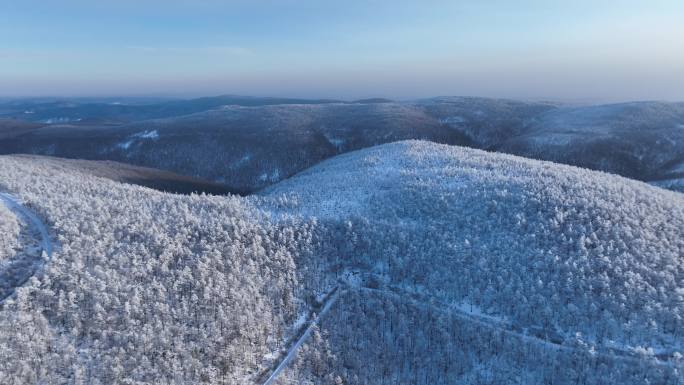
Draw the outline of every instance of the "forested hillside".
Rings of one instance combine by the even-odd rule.
[[[684,311],[682,283],[684,271],[681,261],[684,244],[684,199],[681,195],[617,177],[566,166],[527,160],[521,158],[422,142],[400,142],[342,155],[304,172],[268,190],[268,195],[280,198],[277,210],[300,212],[307,215],[358,221],[361,250],[346,258],[367,269],[373,269],[387,280],[413,291],[426,292],[447,303],[467,303],[526,327],[539,327],[569,336],[579,332],[599,344],[612,340],[636,346],[670,346],[677,341]]]
[[[130,97],[88,98],[30,98],[4,101],[0,101],[0,119],[20,119],[38,123],[74,123],[91,122],[124,123],[149,119],[167,118],[186,115],[204,111],[227,105],[246,106],[259,106],[291,104],[320,104],[338,102],[334,100],[313,100],[290,98],[264,97],[256,97],[233,95],[212,96],[193,99],[175,99],[144,97],[140,98]]]
[[[44,165],[56,168],[66,173],[77,172],[125,183],[143,186],[166,192],[183,194],[202,193],[217,195],[239,194],[245,192],[231,189],[224,185],[197,178],[186,176],[163,170],[137,166],[119,162],[109,161],[93,161],[31,155],[18,155],[17,158],[34,159]]]
[[[70,102],[54,102],[34,105],[24,103],[9,104],[7,115],[14,119],[0,119],[0,154],[26,153],[95,160],[110,160],[166,170],[223,184],[232,191],[249,193],[274,184],[321,161],[342,153],[398,140],[417,139],[502,152],[600,170],[680,190],[684,176],[680,168],[684,160],[684,103],[643,102],[590,106],[566,106],[552,103],[464,97],[443,97],[413,101],[367,100],[352,102],[226,96],[148,104],[101,104]],[[16,113],[18,107],[32,113]]]
[[[18,245],[19,229],[20,231],[19,224],[15,215],[4,206],[0,204],[0,263],[9,258],[15,253],[15,249]]]
[[[51,261],[1,306],[0,327],[0,379],[5,383],[261,384],[329,294],[336,289],[339,297],[276,381],[312,384],[531,384],[677,384],[681,381],[684,317],[684,196],[613,175],[511,156],[418,141],[404,141],[337,156],[251,197],[180,196],[122,184],[63,167],[39,158],[0,157],[0,189],[15,194],[50,225],[57,248]]]
[[[539,338],[530,333],[518,332],[487,323],[446,306],[414,300],[384,291],[364,289],[349,292],[337,302],[331,313],[299,352],[297,357],[279,379],[278,384],[302,383],[327,384],[395,384],[400,383],[432,385],[463,384],[645,384],[677,384],[681,379],[681,361],[663,362],[647,349],[642,349],[631,356],[600,352],[579,335],[562,343],[550,341],[544,333]]]
[[[251,107],[230,106],[180,117],[136,122],[120,126],[74,125],[57,125],[5,140],[0,144],[0,153],[29,153],[85,159],[106,159],[172,171],[221,183],[236,191],[250,192],[275,183],[336,154],[374,145],[404,139],[424,139],[453,144],[465,144],[468,140],[463,135],[442,125],[418,108],[408,105],[393,103],[373,103],[369,104],[280,105]]]
[[[675,383],[681,374],[666,368],[680,362],[683,298],[681,262],[684,236],[684,203],[680,195],[608,175],[564,166],[421,142],[405,142],[382,146],[333,158],[268,190],[268,196],[279,197],[276,211],[348,220],[359,236],[352,241],[359,248],[348,258],[356,272],[372,272],[362,285],[367,289],[349,291],[313,341],[303,349],[289,376],[333,380],[328,373],[337,373],[349,384],[410,382],[418,384],[480,383],[643,383],[645,375],[654,383]]]
[[[549,160],[613,173],[640,180],[653,181],[684,176],[676,166],[684,162],[684,103],[637,102],[612,105],[591,106],[578,108],[563,108],[541,114],[523,135],[510,138],[499,149],[500,151],[533,158]]]
[[[218,383],[242,384],[252,383],[261,370],[271,365],[271,355],[285,339],[301,313],[307,310],[306,298],[313,297],[309,284],[300,281],[296,268],[298,261],[311,259],[316,246],[316,226],[298,221],[270,223],[249,202],[237,197],[179,196],[127,185],[57,167],[38,159],[3,157],[0,161],[1,189],[13,192],[39,213],[52,228],[57,250],[41,274],[32,278],[4,303],[0,312],[0,382],[6,384],[49,383],[175,383],[179,384]]]

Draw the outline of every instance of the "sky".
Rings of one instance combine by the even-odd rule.
[[[678,0],[517,0],[441,1],[321,0],[0,0],[0,96],[165,96],[186,97],[225,94],[264,96],[319,97],[350,99],[372,97],[406,99],[443,95],[457,95],[574,101],[673,100],[684,101],[684,1]]]

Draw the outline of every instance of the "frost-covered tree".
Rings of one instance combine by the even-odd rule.
[[[0,316],[0,383],[257,384],[272,368],[332,288],[339,287],[340,298],[279,380],[319,384],[471,383],[636,384],[645,383],[678,384],[681,374],[684,263],[684,196],[606,174],[502,155],[420,142],[401,142],[340,156],[254,197],[179,196],[122,184],[30,158],[0,157],[0,186],[19,197],[50,226],[56,249],[52,259],[3,303]]]
[[[10,210],[0,203],[0,264],[4,260],[8,259],[13,256],[16,251],[15,249],[19,246],[19,241],[18,241],[20,229],[18,219]]]

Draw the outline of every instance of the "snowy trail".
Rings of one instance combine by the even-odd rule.
[[[6,193],[0,193],[0,201],[20,219],[25,222],[26,226],[34,233],[40,237],[39,241],[40,253],[30,253],[24,252],[16,256],[4,269],[0,270],[0,284],[11,284],[9,290],[4,290],[0,291],[0,304],[13,293],[15,288],[21,286],[39,271],[43,264],[42,252],[46,254],[48,259],[52,257],[53,251],[53,245],[51,241],[47,227],[37,215],[23,205],[17,198],[10,194]]]
[[[285,369],[300,347],[309,337],[315,325],[317,325],[321,318],[328,312],[339,296],[339,288],[335,288],[332,293],[328,298],[321,311],[311,322],[299,339],[291,346],[286,355],[269,377],[262,385],[273,385],[279,374]]]
[[[487,328],[495,329],[505,335],[517,338],[524,342],[529,343],[539,344],[551,349],[557,350],[569,353],[577,353],[575,352],[587,353],[588,351],[565,345],[560,344],[546,339],[512,330],[503,324],[486,318],[473,315],[453,307],[434,301],[424,301],[411,299],[411,294],[407,293],[402,290],[395,287],[391,287],[387,290],[374,289],[366,287],[357,287],[358,290],[378,293],[382,295],[386,295],[393,296],[419,304],[433,306],[447,314],[454,316],[468,322],[472,322]],[[629,352],[618,349],[611,349],[613,352],[599,352],[595,351],[591,353],[596,356],[600,356],[615,359],[619,359],[638,364],[642,362],[641,360]],[[659,357],[660,363],[666,365],[670,364],[667,358]]]
[[[517,338],[522,342],[542,345],[549,349],[558,350],[570,353],[589,353],[587,351],[564,345],[535,336],[511,330],[495,321],[473,315],[447,305],[432,302],[428,303],[410,298],[412,296],[393,287],[388,290],[383,290],[357,286],[352,284],[335,288],[326,301],[320,313],[310,322],[305,331],[289,349],[286,355],[280,362],[263,385],[273,385],[280,374],[287,366],[294,357],[301,346],[309,337],[314,327],[329,310],[339,297],[340,293],[349,290],[355,290],[373,292],[383,295],[394,296],[424,305],[437,305],[440,310],[468,322],[474,322],[484,327],[499,330],[502,334]],[[612,353],[604,352],[593,352],[591,355],[623,360],[637,364],[641,362],[638,358],[626,352],[615,349]],[[669,365],[669,361],[661,361],[661,364]]]

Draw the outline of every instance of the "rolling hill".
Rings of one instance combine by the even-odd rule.
[[[344,103],[326,100],[231,97],[221,97],[128,106],[101,104],[106,111],[98,109],[49,124],[42,123],[31,129],[2,130],[5,134],[0,139],[0,154],[27,153],[96,160],[110,160],[166,170],[223,184],[236,191],[252,192],[271,185],[321,161],[341,153],[399,140],[418,139],[490,150],[610,172],[675,190],[681,189],[681,165],[684,161],[684,108],[682,103],[645,102],[610,105],[572,107],[549,103],[535,103],[496,99],[445,97],[406,102],[375,99]],[[90,109],[92,105],[73,103],[59,108]]]
[[[38,158],[0,156],[0,185],[38,213],[50,227],[58,247],[44,271],[21,286],[0,311],[0,377],[25,382],[63,383],[87,378],[106,383],[262,383],[314,314],[334,291],[336,300],[275,382],[368,384],[395,383],[433,384],[530,383],[676,384],[680,380],[684,302],[682,251],[684,247],[684,196],[614,175],[513,156],[421,141],[404,141],[355,151],[329,159],[251,197],[181,196],[120,183]],[[28,365],[20,357],[35,357]]]
[[[96,161],[80,160],[32,155],[16,155],[17,158],[29,160],[33,159],[43,164],[68,172],[77,172],[124,183],[142,186],[166,192],[181,194],[207,194],[220,195],[235,194],[239,195],[244,193],[221,184],[157,169],[135,166],[129,164],[111,161]]]
[[[214,181],[242,191],[253,191],[277,182],[320,161],[342,152],[398,140],[418,138],[453,144],[467,143],[467,139],[461,134],[445,127],[416,107],[393,103],[362,104],[284,105],[253,107],[229,106],[183,117],[139,122],[115,127],[75,126],[56,125],[0,142],[0,153],[28,153],[87,159],[106,159],[172,171]]]
[[[647,372],[655,373],[667,365],[678,365],[683,342],[676,322],[684,310],[681,265],[684,234],[684,201],[681,195],[608,174],[515,157],[422,142],[398,142],[335,157],[262,192],[276,216],[301,215],[345,224],[349,246],[341,249],[345,267],[355,275],[354,284],[363,288],[346,292],[314,339],[303,350],[287,375],[300,381],[334,382],[336,375],[348,383],[416,383],[420,384],[485,383],[642,383]],[[671,384],[680,375],[671,373],[648,381]],[[643,368],[646,359],[657,366]]]
[[[214,109],[225,105],[256,106],[288,104],[315,104],[336,102],[332,100],[317,100],[286,98],[240,96],[234,95],[222,95],[186,100],[163,100],[136,98],[80,99],[76,98],[56,99],[24,99],[8,101],[0,104],[0,117],[19,119],[33,122],[53,124],[78,123],[97,121],[120,123],[152,119],[175,117]]]
[[[497,150],[524,156],[571,164],[587,168],[601,170],[641,180],[652,181],[670,178],[678,172],[681,178],[681,170],[675,171],[684,161],[684,103],[639,102],[611,105],[561,109],[542,114],[524,134],[509,139]]]

